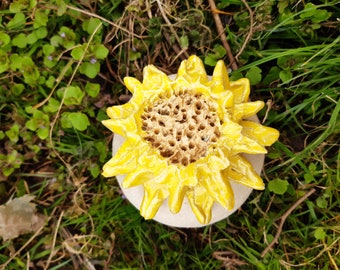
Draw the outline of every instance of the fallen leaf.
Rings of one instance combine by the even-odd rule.
[[[0,237],[2,237],[4,241],[15,238],[22,234],[33,232],[35,231],[43,225],[45,221],[43,216],[36,213],[36,204],[30,202],[35,198],[31,195],[24,195],[24,196],[10,200],[4,205],[0,205]]]

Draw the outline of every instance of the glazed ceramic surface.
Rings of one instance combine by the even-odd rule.
[[[163,224],[170,226],[188,228],[201,227],[215,223],[228,217],[245,203],[253,189],[241,184],[232,181],[231,184],[235,198],[235,205],[233,209],[229,211],[216,202],[215,203],[212,209],[212,220],[207,224],[201,224],[192,211],[187,198],[185,198],[180,212],[176,214],[171,213],[168,206],[168,200],[165,200],[158,211],[156,215],[153,219]],[[122,190],[127,199],[139,210],[144,194],[143,186],[138,186],[124,189],[121,184],[124,178],[124,175],[117,175],[117,179]],[[264,154],[250,155],[244,154],[248,161],[250,161],[255,171],[260,175],[264,162]],[[124,141],[124,137],[114,134],[113,145],[113,156]],[[259,122],[257,117],[254,116],[249,119],[255,122]],[[172,80],[177,76],[175,75],[171,75],[168,77]]]

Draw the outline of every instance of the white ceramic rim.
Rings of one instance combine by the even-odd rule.
[[[153,219],[158,222],[172,227],[189,228],[196,228],[206,226],[217,222],[226,218],[232,214],[243,205],[253,190],[247,186],[231,181],[231,186],[233,190],[235,199],[235,204],[233,210],[228,210],[221,206],[219,203],[215,202],[212,208],[212,216],[211,221],[207,224],[201,224],[193,213],[189,202],[187,198],[184,198],[181,210],[177,214],[173,214],[168,207],[168,201],[166,198]],[[125,197],[139,210],[144,194],[144,189],[142,185],[128,188],[123,188],[122,185],[125,175],[117,175],[116,177]],[[260,175],[264,164],[264,154],[258,154],[254,155],[244,154],[243,156],[251,163],[255,171]],[[112,154],[115,155],[115,154],[125,140],[121,135],[114,134],[112,145]],[[259,122],[257,116],[249,117],[250,121]],[[174,79],[176,75],[170,75],[169,78]]]

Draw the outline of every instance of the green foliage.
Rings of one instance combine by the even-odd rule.
[[[324,240],[326,236],[326,231],[325,233],[324,228],[320,227],[316,229],[314,233],[314,237],[319,240]]]
[[[52,46],[57,47],[61,46],[66,49],[70,49],[75,46],[76,39],[76,35],[73,30],[65,26],[62,26],[59,31],[58,34],[53,36],[50,41]]]
[[[24,14],[20,12],[16,12],[12,19],[8,21],[7,25],[6,23],[6,28],[9,30],[19,30],[24,27],[26,23],[26,19],[25,14]]]
[[[5,132],[6,136],[11,140],[9,141],[16,143],[18,141],[19,137],[19,130],[20,128],[18,124],[14,124],[10,129]]]
[[[9,58],[7,53],[0,50],[0,74],[8,70],[9,66],[10,63]]]
[[[36,131],[37,134],[39,138],[43,140],[47,138],[49,134],[49,116],[46,114],[38,110],[34,110],[31,119],[27,121],[25,126],[30,130],[32,131]]]
[[[279,7],[280,17],[279,17],[281,24],[286,26],[290,25],[292,27],[292,31],[299,34],[303,36],[309,36],[316,39],[316,30],[321,28],[321,23],[325,22],[330,18],[332,13],[322,8],[322,5],[316,5],[312,3],[307,3],[303,6],[301,11],[293,13],[291,8],[294,3],[295,2],[289,3],[291,1],[279,1]],[[296,12],[298,8],[302,8],[298,5],[294,7]],[[332,4],[328,5],[331,6]]]
[[[92,46],[88,46],[88,44],[83,44],[82,46],[74,48],[71,52],[71,56],[76,60],[80,61],[82,60],[84,61],[80,64],[79,69],[80,73],[84,74],[88,77],[93,79],[97,76],[100,70],[100,64],[98,60],[102,60],[105,59],[108,54],[108,49],[104,46],[100,44],[99,44]]]
[[[97,97],[100,91],[100,85],[95,83],[87,82],[85,86],[85,90],[86,92],[89,96],[94,98]]]
[[[251,85],[256,85],[260,83],[262,79],[262,71],[259,67],[253,66],[247,72],[245,76],[249,79]]]
[[[273,180],[271,180],[268,184],[268,190],[275,193],[276,194],[282,195],[286,193],[287,189],[289,184],[287,180],[275,179]]]
[[[81,131],[85,131],[90,124],[90,123],[86,114],[79,112],[66,112],[62,114],[62,116],[61,123],[63,128],[74,128],[77,130]]]
[[[96,33],[100,33],[100,29],[102,25],[101,21],[97,18],[90,18],[90,19],[83,22],[82,26],[83,30],[87,32],[87,33],[91,35],[91,34]]]
[[[211,66],[215,66],[218,60],[222,59],[226,54],[226,50],[225,49],[222,45],[218,44],[216,44],[213,49],[213,53],[209,53],[204,59],[204,63],[207,65]]]
[[[22,163],[23,163],[23,156],[15,150],[12,150],[11,152],[6,155],[4,154],[0,154],[0,165],[2,169],[1,174],[5,177],[7,177],[11,175],[14,171],[16,169],[20,168]]]
[[[67,7],[64,1],[53,1],[48,5],[56,5],[56,10],[35,1],[18,1],[10,3],[6,17],[2,17],[0,33],[0,73],[2,73],[0,95],[3,104],[13,104],[9,106],[4,105],[3,122],[2,140],[7,138],[12,144],[24,141],[31,152],[23,157],[19,153],[24,150],[20,145],[16,146],[14,154],[8,155],[4,152],[3,159],[10,171],[6,176],[12,175],[15,169],[19,168],[16,162],[9,161],[4,157],[12,157],[15,153],[28,162],[40,159],[41,152],[37,150],[37,142],[45,149],[50,149],[49,135],[51,131],[51,124],[55,119],[57,126],[64,127],[65,115],[69,124],[66,129],[72,128],[77,131],[88,132],[91,120],[96,114],[93,109],[80,112],[84,107],[84,100],[98,97],[100,90],[100,84],[92,82],[82,83],[79,79],[82,73],[93,79],[99,74],[103,61],[108,55],[108,50],[102,42],[103,30],[102,22],[97,18],[78,18],[68,22],[81,25],[80,33],[76,33],[73,27],[69,27],[55,19],[66,13]],[[67,81],[75,71],[79,75],[73,80],[78,83],[67,84]],[[91,175],[98,175],[98,166],[88,170]],[[81,48],[80,56],[73,55],[74,48]],[[8,126],[5,121],[15,120],[14,125]],[[70,62],[66,59],[74,56],[75,62]],[[13,109],[13,119],[4,112],[10,113]],[[52,137],[62,133],[52,132]],[[34,107],[45,99],[43,103],[36,108]],[[12,147],[8,145],[6,149]]]
[[[9,45],[10,40],[10,36],[4,32],[1,31],[0,34],[0,47],[5,47],[8,43]]]
[[[36,0],[28,0],[30,1],[22,0],[15,0],[10,4],[9,9],[12,13],[16,13],[21,11],[25,9],[31,10],[32,9],[36,6],[37,2]]]
[[[63,103],[66,105],[77,105],[81,104],[82,100],[83,99],[85,95],[84,91],[81,90],[80,87],[76,86],[70,86],[58,90],[57,93],[57,94],[62,101],[63,99]]]
[[[92,267],[81,263],[96,264],[92,268],[123,269],[281,269],[292,267],[304,269],[335,269],[340,263],[338,256],[339,176],[339,119],[340,109],[339,94],[340,50],[338,1],[247,1],[252,14],[241,0],[216,0],[219,11],[212,11],[204,1],[178,1],[170,6],[163,1],[161,11],[157,1],[63,1],[14,0],[1,2],[0,19],[0,198],[2,205],[10,198],[30,193],[35,195],[39,213],[50,219],[36,237],[31,234],[0,244],[0,264],[7,269],[44,268],[53,269],[67,269]],[[280,141],[269,148],[262,176],[266,187],[264,191],[253,191],[246,204],[227,219],[210,226],[198,229],[169,228],[154,221],[144,221],[136,209],[124,199],[115,179],[102,179],[101,168],[111,156],[111,133],[99,122],[107,118],[105,111],[107,107],[125,102],[129,97],[122,82],[125,75],[142,78],[142,68],[151,62],[169,74],[176,72],[180,62],[187,55],[196,54],[204,60],[209,75],[219,59],[228,63],[228,57],[212,18],[212,12],[219,12],[233,56],[239,53],[237,64],[239,68],[231,73],[231,80],[247,77],[252,85],[251,100],[263,100],[267,105],[258,114],[260,121],[281,130]],[[315,189],[315,193],[305,199],[287,216],[278,240],[266,255],[260,254],[273,241],[283,214],[291,209],[310,189]],[[251,15],[253,20],[252,33],[249,32]],[[82,259],[74,263],[75,255]]]
[[[24,82],[30,86],[36,86],[39,82],[40,76],[40,72],[38,68],[35,64],[31,57],[28,55],[21,56],[18,54],[12,54],[10,57],[10,68],[14,71],[18,71],[23,76],[24,80]]]

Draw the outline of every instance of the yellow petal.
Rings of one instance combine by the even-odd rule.
[[[177,176],[179,180],[183,185],[188,186],[196,186],[198,182],[197,177],[197,168],[195,165],[195,163],[192,163],[187,166],[186,167],[182,166],[180,168]]]
[[[112,120],[112,119],[107,120],[103,120],[102,123],[105,126],[113,132],[118,134],[126,138],[132,133],[134,133],[134,135],[140,137],[136,134],[137,128],[137,126],[135,121],[134,118],[130,117],[131,118],[126,118],[116,119]]]
[[[125,77],[124,79],[124,83],[125,85],[131,93],[135,93],[137,89],[139,89],[143,87],[142,83],[140,81],[133,77]]]
[[[225,148],[229,151],[230,154],[247,153],[252,154],[267,153],[266,149],[256,141],[249,138],[241,133],[242,131],[242,126],[228,119],[225,119],[226,122],[222,125],[221,130],[222,135],[219,140],[223,143]]]
[[[178,70],[178,77],[184,77],[189,83],[193,83],[198,81],[202,84],[206,84],[208,82],[208,78],[202,61],[198,56],[192,55],[186,60],[182,61],[180,66]]]
[[[154,181],[159,182],[168,174],[168,171],[164,170],[165,166],[165,161],[159,159],[159,155],[151,154],[152,150],[147,146],[143,148],[139,147],[138,152],[136,158],[137,165],[133,172],[128,174],[125,178],[122,184],[124,188],[128,188],[133,186],[137,186],[143,184],[151,179]]]
[[[154,172],[137,165],[134,171],[130,173],[127,174],[122,183],[123,188],[129,188],[135,186],[137,186],[143,184],[152,179],[153,179],[154,176]]]
[[[136,159],[140,151],[136,144],[131,144],[131,142],[127,140],[122,145],[117,152],[114,157],[111,158],[103,167],[103,173],[102,173],[104,177],[112,177],[121,174],[125,174],[130,172],[134,170],[137,166]]]
[[[228,167],[230,163],[227,156],[225,156],[225,155],[221,149],[217,149],[216,147],[216,149],[211,151],[209,154],[209,156],[206,162],[208,166],[208,169],[213,172],[217,172],[222,170]]]
[[[165,199],[169,196],[169,192],[166,185],[162,184],[159,184],[152,181],[150,181],[144,184],[144,195],[140,208],[140,212],[142,216],[146,219],[152,219],[156,214],[159,208],[162,204]]]
[[[186,193],[189,187],[193,187],[196,186],[198,181],[197,176],[197,170],[196,165],[192,163],[187,166],[181,166],[177,167],[177,165],[172,165],[168,166],[168,170],[169,174],[165,177],[162,183],[166,183],[169,187],[170,194],[169,197],[169,202],[168,202],[171,212],[176,213],[180,210]]]
[[[126,118],[131,117],[134,112],[139,108],[135,106],[136,105],[130,102],[129,102],[125,104],[118,106],[112,106],[107,108],[106,112],[109,117],[109,118],[114,119]]]
[[[227,70],[223,61],[219,60],[221,61],[218,61],[214,69],[211,81],[211,86],[213,94],[214,93],[224,92],[230,88],[229,78]]]
[[[151,93],[149,92],[153,92],[157,94],[162,93],[166,94],[170,92],[170,80],[166,74],[158,69],[154,66],[153,65],[149,65],[143,69],[143,83],[144,91],[147,91],[149,96]]]
[[[267,151],[264,147],[254,140],[246,136],[240,135],[240,136],[237,141],[231,148],[231,153],[236,154],[240,153],[255,154],[263,154],[267,153]]]
[[[254,101],[256,102],[251,102],[235,104],[233,115],[233,119],[235,122],[239,122],[242,118],[247,118],[254,115],[261,110],[264,106],[264,102],[262,101]]]
[[[219,172],[218,173],[211,175],[206,175],[206,176],[202,182],[202,186],[204,186],[208,192],[211,197],[213,198],[225,208],[229,210],[231,210],[234,206],[234,194],[229,182],[230,181],[224,181],[224,180]]]
[[[230,156],[231,166],[221,172],[224,178],[227,179],[238,182],[251,188],[253,188],[259,190],[263,190],[264,188],[264,184],[262,180],[259,175],[255,172],[250,163],[244,158],[238,155],[231,157]]]
[[[189,187],[193,187],[197,185],[198,180],[197,179],[197,170],[196,165],[192,163],[185,167],[185,166],[170,165],[166,171],[168,175],[163,176],[163,180],[159,180],[160,183],[168,185],[170,194],[168,204],[171,212],[176,213],[180,210],[186,193]]]
[[[175,93],[177,94],[182,91],[187,90],[193,90],[192,85],[191,83],[187,81],[184,77],[177,77],[172,83],[172,88],[174,92]]]
[[[206,224],[210,222],[212,213],[211,212],[211,211],[214,201],[211,197],[207,195],[207,190],[203,187],[196,187],[194,190],[188,191],[187,195],[191,208],[197,219],[201,224]]]
[[[187,186],[183,186],[182,184],[178,183],[174,185],[169,185],[169,198],[168,203],[170,211],[175,214],[179,212],[182,206],[184,198],[187,192],[188,188]],[[174,183],[176,183],[176,181],[171,181]]]
[[[224,122],[221,127],[221,131],[222,137],[228,142],[229,141],[233,143],[238,139],[240,135],[243,127],[233,121],[231,121],[227,115],[225,115]]]
[[[228,90],[220,94],[217,101],[220,106],[225,109],[232,108],[233,108],[234,104],[234,96],[233,92],[232,92]]]
[[[242,133],[248,137],[249,137],[255,140],[260,144],[265,146],[269,146],[273,144],[274,142],[278,140],[279,136],[279,132],[276,129],[264,126],[260,124],[250,121],[242,121],[239,123],[243,126]]]
[[[231,91],[227,90],[227,91],[216,94],[212,93],[211,96],[216,102],[219,105],[217,109],[217,112],[220,119],[224,119],[224,117],[229,117],[229,111],[232,111],[234,107],[234,95]]]
[[[205,95],[206,97],[210,97],[211,93],[211,88],[208,86],[204,84],[203,84],[199,81],[191,82],[187,80],[187,77],[180,77],[182,76],[178,77],[173,81],[171,87],[172,85],[173,92],[177,94],[183,91],[190,91],[194,93],[194,94],[198,93],[199,94]]]
[[[250,84],[248,79],[246,78],[242,78],[238,80],[233,82],[230,82],[230,89],[234,94],[235,99],[235,103],[238,103],[247,102],[249,97],[250,91]]]

